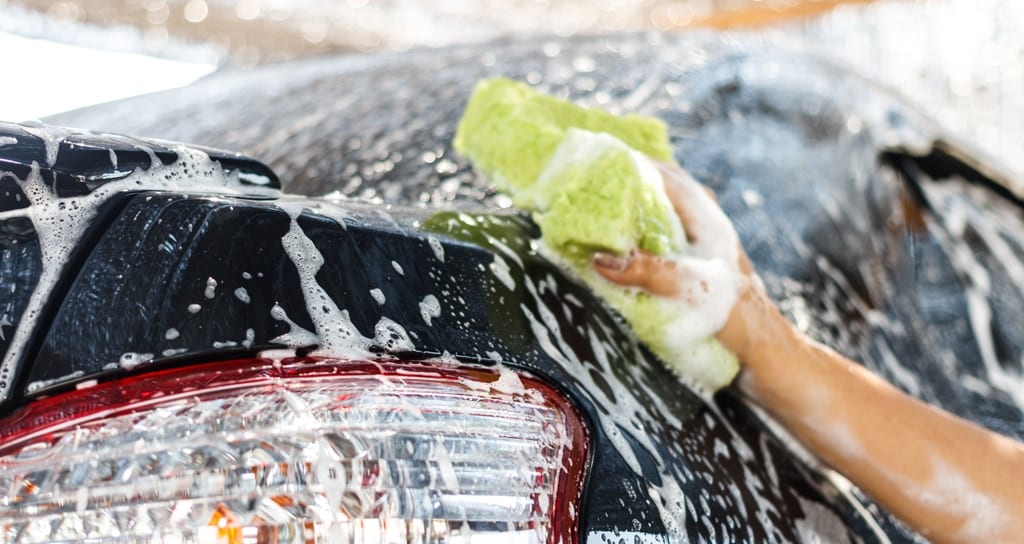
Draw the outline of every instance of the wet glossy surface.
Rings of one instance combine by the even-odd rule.
[[[852,65],[858,71],[904,95],[968,143],[1020,177],[1024,172],[1024,156],[1016,151],[1024,135],[1024,5],[1014,0],[936,0],[859,2],[764,0],[748,1],[607,0],[600,2],[565,0],[536,0],[523,4],[496,0],[468,3],[417,1],[412,11],[408,2],[354,0],[343,2],[312,0],[284,3],[253,0],[89,0],[9,0],[6,8],[0,3],[0,31],[121,50],[136,51],[174,59],[245,66],[340,51],[373,51],[482,42],[510,36],[561,35],[646,29],[671,29],[775,22],[774,26],[750,29],[752,39],[793,44],[819,56]],[[207,16],[197,23],[185,17],[203,3]],[[836,9],[815,17],[801,17],[838,5]]]
[[[586,288],[573,282],[529,249],[534,227],[520,217],[443,213],[351,205],[325,206],[314,201],[289,201],[284,208],[310,208],[295,220],[323,264],[315,279],[326,298],[311,296],[301,277],[304,260],[288,250],[289,215],[273,203],[149,193],[132,197],[89,255],[62,301],[24,383],[26,396],[53,394],[71,385],[210,360],[219,360],[287,346],[304,354],[330,343],[415,360],[504,365],[527,370],[564,390],[586,415],[593,438],[592,473],[578,521],[590,540],[615,531],[633,531],[649,542],[695,539],[787,542],[815,536],[842,543],[851,531],[870,542],[907,542],[912,538],[884,515],[868,513],[858,499],[797,461],[742,403],[727,395],[711,406],[676,382],[669,371],[632,340]],[[337,344],[346,331],[325,329],[319,315],[330,304],[347,311],[356,338]],[[422,303],[432,296],[439,302],[429,320]],[[508,269],[500,277],[491,265],[504,255]],[[384,303],[373,300],[372,290],[380,289]]]
[[[475,79],[500,73],[521,78],[554,93],[614,110],[657,114],[669,123],[678,161],[717,192],[773,296],[801,329],[855,358],[912,394],[1007,434],[1024,436],[1021,396],[1024,311],[1024,221],[1020,205],[939,142],[942,134],[913,110],[858,77],[798,53],[705,34],[655,35],[513,43],[374,57],[328,58],[211,78],[191,88],[67,116],[63,120],[240,149],[272,164],[291,191],[359,196],[377,202],[403,202],[427,208],[453,205],[474,210],[508,207],[448,147],[457,117]],[[581,394],[604,408],[598,422],[612,438],[617,427],[629,436],[607,448],[652,456],[655,469],[642,492],[671,512],[661,521],[687,513],[683,533],[712,540],[743,531],[713,504],[777,527],[745,537],[756,542],[773,533],[781,540],[794,540],[805,518],[829,541],[841,538],[827,528],[836,518],[870,540],[879,525],[901,540],[884,514],[863,522],[864,502],[851,501],[835,486],[809,471],[796,488],[775,485],[767,456],[794,464],[795,456],[757,453],[776,440],[729,394],[695,414],[647,402],[686,394],[666,390],[665,369],[654,363],[607,363],[575,346],[554,302],[522,312],[542,350],[579,382]],[[718,430],[735,421],[722,444],[732,461],[719,465],[713,439],[689,425],[703,417]],[[540,301],[576,287],[539,276],[530,295]],[[696,490],[704,466],[727,466],[730,476],[712,475],[704,492]],[[605,392],[587,365],[611,370],[611,388]],[[664,487],[666,481],[683,484],[682,498]],[[608,496],[630,496],[628,489],[613,485]],[[740,500],[724,482],[737,477]],[[814,510],[822,498],[835,506]],[[796,462],[788,473],[810,470]],[[678,469],[677,459],[687,459],[689,469]]]

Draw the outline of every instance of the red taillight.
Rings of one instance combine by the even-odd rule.
[[[291,359],[280,364],[260,358],[153,372],[40,400],[0,424],[0,531],[11,542],[95,541],[102,542],[172,541],[193,542],[429,542],[439,541],[576,542],[581,485],[587,458],[585,429],[575,409],[558,393],[539,381],[510,370],[411,364]]]

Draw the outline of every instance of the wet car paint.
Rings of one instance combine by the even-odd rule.
[[[797,541],[816,534],[829,540],[910,541],[917,539],[836,477],[789,451],[746,405],[727,392],[706,403],[674,383],[665,368],[651,359],[587,293],[543,263],[525,264],[529,246],[513,251],[525,266],[510,265],[503,250],[530,229],[448,147],[456,118],[475,78],[499,73],[523,78],[553,92],[614,110],[657,114],[669,123],[680,163],[717,192],[768,287],[785,311],[809,334],[853,356],[909,392],[1007,434],[1020,436],[1019,371],[1012,366],[1024,348],[1012,324],[1020,321],[1021,205],[966,157],[941,143],[941,134],[905,104],[851,74],[799,53],[758,48],[708,35],[639,35],[536,43],[522,42],[384,56],[325,59],[213,77],[191,88],[60,117],[60,121],[185,140],[246,151],[269,162],[292,192],[359,196],[376,202],[402,202],[424,211],[374,208],[343,212],[316,210],[299,217],[307,236],[341,275],[317,274],[321,286],[341,308],[365,304],[367,296],[345,286],[344,236],[363,224],[367,231],[397,229],[387,217],[429,221],[435,208],[454,206],[468,213],[499,209],[498,235],[482,236],[479,220],[448,216],[437,233],[395,237],[402,249],[359,253],[361,268],[398,271],[379,255],[414,254],[417,265],[437,258],[428,236],[442,239],[447,274],[461,246],[478,258],[457,285],[500,288],[505,283],[490,270],[495,254],[505,260],[526,300],[517,307],[506,300],[459,305],[456,298],[439,300],[473,316],[472,330],[488,322],[526,322],[519,337],[532,348],[507,352],[473,349],[458,355],[529,367],[566,388],[600,430],[582,524],[590,539],[624,531],[673,540]],[[417,270],[423,283],[398,281],[408,292],[400,305],[415,323],[420,301],[437,289],[428,271]],[[583,333],[576,334],[574,315],[567,292],[587,310]],[[607,335],[607,345],[587,350],[591,333]],[[531,350],[552,367],[530,366]],[[139,349],[124,342],[111,346],[111,353]],[[674,478],[680,493],[665,492],[665,478]],[[282,289],[296,290],[294,278],[282,278]],[[218,339],[247,339],[240,329]],[[496,307],[498,320],[479,312]]]

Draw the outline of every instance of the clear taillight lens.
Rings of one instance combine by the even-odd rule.
[[[0,424],[0,434],[8,435],[0,449],[0,526],[4,542],[204,542],[219,543],[402,542],[575,542],[576,515],[586,454],[585,431],[575,411],[551,388],[514,372],[387,363],[292,361],[282,365],[258,359],[153,373],[35,402],[29,410]]]

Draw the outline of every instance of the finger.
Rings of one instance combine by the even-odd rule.
[[[692,243],[702,240],[701,230],[708,227],[701,224],[699,220],[700,214],[695,212],[695,206],[706,206],[708,197],[710,200],[710,204],[717,207],[717,199],[713,191],[695,181],[684,171],[677,166],[669,164],[659,163],[658,168],[662,175],[666,193],[686,232],[688,240]]]
[[[678,166],[673,164],[658,162],[657,167],[662,174],[667,186],[670,183],[690,185],[698,187],[717,204],[717,197],[713,190],[690,177],[689,174]]]
[[[679,218],[685,232],[688,241],[692,243],[697,241],[695,234],[695,220],[692,214],[690,214],[685,205],[685,196],[682,189],[675,183],[666,179],[664,183],[665,190],[676,214]]]
[[[724,258],[733,263],[737,259],[736,251],[739,242],[731,223],[720,207],[712,191],[691,178],[686,172],[674,165],[660,164],[659,168],[663,176],[666,193],[682,224],[692,245],[690,249],[694,255],[705,258]]]
[[[662,177],[663,185],[667,196],[675,212],[679,218],[686,232],[688,239],[693,240],[690,226],[694,224],[694,217],[689,212],[685,204],[685,193],[676,179],[678,173],[673,165],[666,163],[655,161],[655,165]]]
[[[748,256],[745,251],[741,249],[739,252],[739,264],[740,272],[745,275],[749,275],[754,273],[754,268],[750,261]]]
[[[638,251],[631,254],[628,258],[604,253],[596,254],[593,262],[595,270],[604,278],[621,286],[636,287],[643,289],[653,294],[669,297],[679,295],[681,288],[681,279],[676,262]]]

